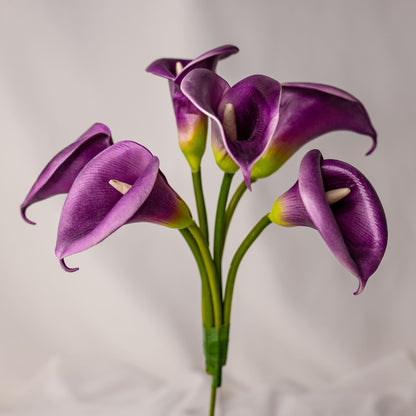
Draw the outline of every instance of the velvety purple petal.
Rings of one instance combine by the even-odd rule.
[[[284,83],[282,93],[282,115],[276,133],[276,141],[279,137],[286,138],[291,137],[295,140],[299,140],[302,145],[306,141],[331,131],[340,130],[348,130],[371,137],[373,141],[372,145],[367,154],[371,153],[376,147],[377,134],[364,107],[360,101],[350,94],[340,89],[326,85],[310,83]]]
[[[193,103],[183,94],[178,85],[173,82],[169,81],[169,85],[176,119],[179,130],[189,125],[189,117],[196,116],[201,117],[205,117]]]
[[[173,228],[178,228],[180,229],[188,227],[192,221],[191,213],[188,207],[178,194],[171,188],[163,174],[159,171],[153,188],[147,199],[134,215],[128,220],[128,223],[139,222],[151,222]]]
[[[387,243],[387,223],[382,205],[374,189],[367,179],[355,167],[340,161],[327,159],[322,162],[321,168],[325,190],[337,189],[341,187],[348,187],[352,192],[341,201],[331,206],[332,212],[342,232],[343,238],[353,259],[357,264],[362,281],[358,293],[362,290],[366,282],[379,266],[385,252]]]
[[[222,132],[223,128],[220,120],[217,115],[218,108],[221,100],[226,91],[230,89],[229,84],[222,78],[215,73],[206,69],[195,69],[185,76],[180,85],[181,90],[192,105],[195,105],[201,113],[207,115],[212,121],[211,131],[213,151],[217,162],[220,168],[226,171],[223,165],[231,165],[231,170],[229,173],[237,171],[238,167],[231,158],[227,150],[223,139],[224,135]]]
[[[193,172],[197,172],[200,168],[201,159],[205,151],[208,126],[208,121],[207,116],[200,111],[181,91],[179,85],[174,82],[169,80],[170,91],[177,125],[179,145]]]
[[[186,75],[192,70],[198,68],[204,68],[215,72],[218,61],[226,58],[233,54],[237,53],[239,50],[236,46],[232,45],[223,45],[204,53],[196,58],[186,65],[181,73],[176,76],[175,82],[180,83],[185,75]]]
[[[220,102],[223,96],[230,88],[229,84],[222,78],[214,72],[206,69],[195,69],[185,76],[180,86],[181,90],[188,99],[201,111],[210,117],[219,121],[217,117],[217,113]]]
[[[362,103],[350,94],[340,89],[325,85],[310,83],[283,83],[282,88],[282,93],[279,122],[269,147],[254,167],[253,176],[258,178],[268,176],[278,169],[284,162],[304,144],[317,137],[329,132],[339,130],[347,130],[372,137],[372,145],[367,154],[371,153],[376,147],[377,135],[372,125],[369,117]]]
[[[185,67],[188,63],[192,62],[189,60],[173,58],[162,58],[155,61],[149,65],[146,69],[146,71],[155,75],[174,81],[176,77],[176,65],[178,61]]]
[[[331,250],[342,264],[358,277],[360,283],[356,294],[360,293],[364,288],[369,277],[375,272],[381,261],[387,245],[387,225],[383,208],[379,199],[374,189],[366,178],[355,168],[344,162],[333,160],[327,160],[321,161],[321,155],[319,151],[315,150],[308,153],[302,161],[299,176],[299,191],[305,207],[315,227],[320,233]],[[325,197],[325,192],[345,187],[350,189],[351,193],[337,203],[329,206]]]
[[[211,71],[203,69],[196,69],[188,74],[183,80],[180,86],[183,92],[201,111],[208,115],[217,126],[212,132],[213,148],[214,152],[226,152],[242,170],[246,183],[250,187],[251,168],[267,147],[278,122],[279,116],[279,106],[281,89],[279,83],[271,78],[260,75],[254,75],[244,79],[231,88],[223,79]],[[232,104],[235,111],[237,134],[237,140],[227,137],[222,124],[225,104]]]
[[[76,141],[57,154],[48,164],[41,173],[25,199],[21,206],[21,213],[23,218],[28,222],[34,224],[32,221],[28,220],[25,214],[27,207],[34,203],[45,199],[55,195],[68,192],[77,175],[84,166],[100,152],[112,145],[111,133],[107,126],[97,123],[90,128]]]
[[[101,153],[80,172],[69,192],[64,204],[58,229],[58,235],[56,249],[56,254],[59,259],[84,250],[100,242],[128,221],[146,200],[152,190],[158,174],[158,159],[151,154],[148,150],[134,142],[123,141],[115,144]],[[123,195],[108,183],[112,178],[132,185],[131,189]]]
[[[248,187],[250,187],[251,170],[253,165],[261,156],[269,144],[278,123],[279,117],[279,107],[281,92],[281,88],[279,83],[273,79],[262,75],[254,75],[244,79],[225,92],[222,98],[217,113],[221,121],[225,106],[228,103],[233,104],[235,112],[237,129],[237,140],[232,140],[227,137],[223,128],[221,129],[222,137],[226,148],[232,158],[241,169]]]
[[[287,227],[304,226],[315,228],[315,227],[307,211],[306,210],[299,191],[299,183],[297,180],[296,183],[287,191],[278,198],[275,202],[269,217],[273,222],[279,225]]]
[[[189,72],[197,68],[204,68],[214,71],[217,65],[218,61],[238,52],[238,48],[232,45],[225,45],[209,51],[192,60],[188,60],[172,58],[159,59],[147,67],[147,71],[157,75],[168,79],[178,130],[179,145],[187,160],[193,172],[199,171],[202,157],[205,151],[207,131],[207,117],[198,110],[184,95],[179,87],[182,80]],[[177,62],[181,63],[182,68],[178,74]]]
[[[375,271],[379,265],[385,253],[387,242],[387,223],[382,205],[374,189],[367,179],[355,168],[344,162],[333,160],[323,160],[319,150],[312,150],[306,154],[301,163],[299,178],[295,185],[277,199],[269,216],[272,221],[282,226],[307,226],[317,229],[338,260],[359,279],[359,286],[355,294],[360,293],[364,288],[368,279]],[[338,201],[329,205],[326,198],[326,192],[347,187],[351,192]]]
[[[301,163],[299,174],[299,191],[304,205],[315,227],[319,232],[328,246],[341,263],[356,276],[361,278],[359,269],[357,263],[352,257],[343,238],[342,233],[332,212],[331,208],[326,200],[325,191],[321,170],[321,155],[319,151],[313,150],[306,154]]]
[[[154,62],[147,67],[146,71],[173,81],[179,85],[185,75],[190,71],[196,68],[206,68],[214,71],[218,61],[238,52],[238,48],[232,45],[225,45],[216,48],[204,53],[193,60],[170,58],[163,58]],[[183,65],[183,70],[180,74],[176,74],[176,63],[179,61]]]

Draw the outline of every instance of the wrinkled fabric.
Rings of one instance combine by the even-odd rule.
[[[1,416],[94,416],[98,414],[105,416],[130,416],[134,414],[150,416],[181,416],[185,415],[204,416],[208,414],[208,392],[210,388],[210,380],[206,375],[196,372],[186,372],[179,375],[175,380],[163,381],[154,378],[131,366],[109,361],[105,362],[95,359],[88,360],[65,359],[56,356],[34,375],[16,401],[9,409],[1,411]],[[346,377],[315,389],[308,389],[289,381],[272,386],[262,385],[240,388],[230,380],[231,387],[227,391],[219,390],[217,399],[216,416],[251,416],[255,414],[263,416],[385,416],[413,416],[416,405],[416,368],[413,360],[404,350],[398,352],[352,373]]]

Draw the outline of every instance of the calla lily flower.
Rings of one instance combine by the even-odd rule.
[[[253,167],[252,177],[257,179],[268,176],[280,168],[284,162],[302,146],[311,140],[326,133],[338,130],[346,130],[369,136],[373,139],[372,148],[366,153],[369,154],[375,149],[377,136],[366,111],[361,102],[347,92],[331,86],[311,83],[283,83],[279,122],[267,149]]]
[[[317,150],[312,150],[305,155],[300,165],[299,178],[295,185],[277,199],[269,216],[274,223],[284,226],[307,226],[317,229],[330,249],[339,261],[359,279],[359,286],[355,294],[359,294],[364,288],[369,277],[375,272],[381,261],[387,245],[387,227],[385,215],[380,201],[374,189],[367,179],[354,167],[346,163],[336,160],[322,160],[322,154]]]
[[[204,68],[215,71],[218,61],[238,52],[238,48],[232,45],[225,45],[209,51],[192,60],[169,58],[165,58],[157,60],[148,66],[146,71],[161,77],[168,79],[177,124],[180,147],[186,158],[193,172],[199,171],[201,159],[205,151],[207,130],[207,117],[198,110],[182,93],[179,86],[184,76],[190,71],[196,68]]]
[[[271,175],[292,155],[302,146],[316,137],[335,130],[347,130],[370,136],[374,142],[367,155],[375,149],[377,136],[365,108],[356,98],[344,91],[330,86],[310,83],[287,83],[281,84],[268,78],[257,75],[254,79],[266,82],[261,94],[253,96],[251,92],[246,92],[247,87],[245,83],[250,77],[231,88],[219,75],[198,68],[184,77],[181,86],[182,91],[199,109],[207,114],[213,122],[212,129],[212,144],[215,157],[220,168],[227,172],[235,172],[237,165],[241,168],[248,187],[250,178],[257,179]],[[235,119],[231,116],[224,118],[225,106],[230,102],[234,105]],[[232,138],[232,130],[227,126],[234,124],[238,139]],[[279,97],[279,106],[276,110],[276,97]],[[235,101],[231,102],[230,95],[234,96]],[[237,90],[233,95],[232,89]]]
[[[113,142],[109,128],[101,123],[96,123],[83,134],[80,138],[57,154],[47,165],[41,173],[28,194],[21,206],[21,213],[24,220],[31,224],[35,224],[26,217],[26,209],[32,204],[48,198],[55,195],[68,192],[76,177],[84,166],[100,152],[112,145]]]
[[[84,167],[75,180],[69,192],[63,207],[58,230],[58,235],[55,253],[67,271],[77,270],[65,267],[64,257],[83,251],[99,243],[123,225],[138,222],[150,222],[180,229],[188,227],[193,221],[188,207],[175,191],[171,188],[163,174],[159,170],[159,160],[144,147],[134,142],[128,141],[121,141],[103,151]]]
[[[281,87],[279,83],[273,79],[262,75],[254,75],[242,80],[232,87],[222,78],[213,72],[206,69],[195,69],[185,76],[181,84],[181,90],[194,104],[212,120],[212,145],[217,164],[224,172],[233,173],[240,167],[246,183],[250,189],[251,170],[256,161],[261,157],[271,140],[278,124]]]

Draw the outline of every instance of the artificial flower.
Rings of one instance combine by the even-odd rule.
[[[233,173],[240,167],[246,183],[250,188],[251,171],[254,164],[261,156],[270,143],[279,120],[279,108],[281,93],[281,88],[279,82],[266,76],[260,75],[253,75],[242,80],[232,87],[222,78],[213,72],[206,69],[195,69],[185,76],[181,84],[182,91],[193,103],[197,107],[212,120],[212,146],[216,161],[219,167],[226,172]]]
[[[376,140],[377,136],[369,117],[362,103],[350,94],[340,89],[326,85],[310,83],[283,83],[280,110],[279,122],[267,149],[253,167],[252,178],[260,178],[268,176],[281,167],[284,162],[302,146],[311,140],[326,133],[338,130],[346,130],[369,136],[373,139],[372,146],[367,154],[371,153],[376,146]]]
[[[29,223],[35,224],[26,217],[26,209],[32,204],[48,198],[55,195],[68,192],[80,170],[92,159],[100,152],[112,145],[113,142],[109,128],[101,123],[96,123],[85,132],[80,138],[57,154],[47,165],[41,173],[28,194],[21,206],[21,213],[24,220]]]
[[[285,226],[307,226],[317,229],[330,249],[339,261],[359,279],[359,286],[355,294],[360,293],[364,288],[370,276],[375,272],[381,261],[387,245],[387,223],[382,205],[374,189],[368,180],[354,167],[344,162],[336,160],[323,160],[321,153],[317,150],[312,150],[303,157],[300,167],[298,181],[286,192],[277,199],[269,216],[274,223]]]
[[[134,142],[128,141],[121,141],[104,150],[85,166],[76,178],[69,191],[63,207],[58,230],[58,235],[55,253],[68,271],[74,270],[66,267],[63,258],[90,248],[103,240],[123,225],[128,223],[141,222],[150,222],[180,229],[188,227],[192,222],[191,214],[186,204],[170,186],[163,175],[159,170],[159,160],[144,147]]]
[[[207,130],[207,119],[182,93],[179,86],[184,76],[190,71],[196,68],[204,68],[215,71],[218,61],[238,52],[238,48],[232,45],[225,45],[209,51],[192,60],[169,58],[165,58],[157,60],[148,66],[146,71],[161,77],[168,79],[177,124],[179,140],[179,145],[193,171],[199,171],[201,160],[205,150]]]
[[[247,78],[231,88],[226,81],[217,75],[206,70],[199,69],[191,72],[182,80],[181,88],[185,95],[202,111],[212,119],[212,144],[215,157],[220,168],[227,172],[235,172],[239,166],[249,187],[250,178],[256,179],[268,176],[280,168],[285,161],[307,142],[326,133],[337,130],[347,130],[371,136],[373,144],[368,154],[374,150],[377,136],[365,108],[355,97],[340,89],[325,85],[309,83],[288,83],[280,84],[270,78],[259,75]],[[251,78],[264,81],[266,86],[260,94],[252,94],[244,83]],[[233,104],[235,116],[231,115],[224,120],[224,113],[227,104]],[[236,139],[229,126],[235,123]],[[230,95],[235,101],[231,102]]]

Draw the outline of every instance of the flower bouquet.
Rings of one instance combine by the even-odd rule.
[[[180,147],[190,167],[197,209],[197,220],[193,217],[187,204],[172,188],[159,168],[159,160],[147,149],[134,141],[121,141],[114,143],[109,128],[97,122],[74,142],[57,154],[42,171],[21,206],[22,218],[33,224],[26,216],[26,209],[32,204],[61,193],[67,193],[60,219],[55,253],[64,269],[70,273],[79,269],[67,266],[66,257],[94,246],[125,224],[145,221],[178,229],[189,246],[197,265],[201,279],[203,343],[207,373],[212,376],[210,415],[214,414],[216,391],[221,385],[222,367],[226,364],[233,293],[238,268],[246,252],[266,227],[273,223],[286,227],[307,226],[317,230],[335,256],[358,280],[357,295],[363,290],[367,281],[380,264],[387,245],[387,228],[385,215],[377,194],[367,179],[356,168],[342,161],[325,159],[318,150],[310,150],[301,160],[298,181],[277,199],[269,211],[256,223],[237,249],[223,279],[223,252],[229,227],[237,206],[245,192],[258,180],[274,173],[304,144],[325,133],[337,130],[348,130],[372,138],[371,153],[376,146],[376,134],[365,108],[355,97],[340,89],[315,83],[281,83],[265,75],[250,76],[231,86],[215,72],[218,61],[238,52],[236,46],[226,45],[207,52],[193,60],[179,59],[158,59],[147,68],[148,72],[168,79],[177,126]],[[224,173],[218,199],[213,235],[210,239],[202,182],[201,163],[206,147],[209,119],[212,149],[218,166]],[[244,178],[233,194],[229,196],[232,180],[239,169]]]

